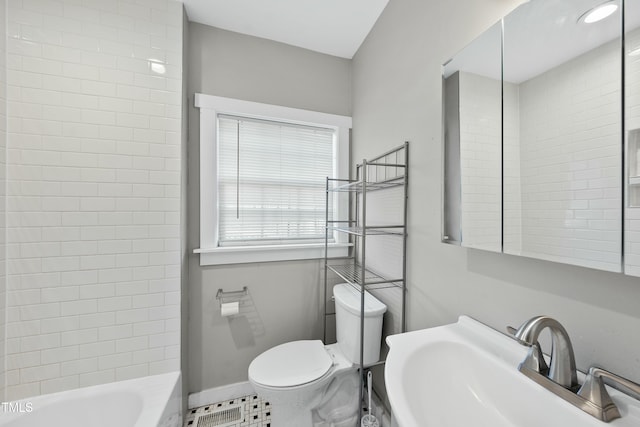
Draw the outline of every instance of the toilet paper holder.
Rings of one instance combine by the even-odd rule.
[[[221,288],[217,290],[216,298],[219,302],[221,304],[229,302],[234,302],[239,301],[244,296],[248,295],[248,289],[245,285],[242,290],[234,291],[225,291]]]

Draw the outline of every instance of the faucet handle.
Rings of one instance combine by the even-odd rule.
[[[609,421],[621,417],[618,409],[612,400],[604,385],[605,379],[613,387],[626,394],[640,400],[640,385],[634,382],[598,367],[592,366],[589,369],[585,382],[579,390],[578,395],[602,408],[604,421]]]
[[[549,371],[549,367],[546,361],[539,341],[536,341],[532,346],[533,355],[530,351],[530,354],[527,358],[529,364],[534,366],[529,366],[529,367],[544,375],[547,375]],[[511,326],[507,326],[507,332],[512,335],[515,340],[524,345],[524,343],[516,338],[515,336],[517,329]]]

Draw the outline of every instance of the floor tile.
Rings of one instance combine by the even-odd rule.
[[[269,402],[265,401],[254,394],[224,401],[210,404],[188,410],[185,418],[184,427],[271,427],[271,406]]]

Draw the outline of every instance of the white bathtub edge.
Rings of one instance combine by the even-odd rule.
[[[189,394],[188,399],[188,408],[191,409],[210,404],[248,395],[256,393],[251,385],[248,381],[208,389],[202,391]]]
[[[161,417],[157,425],[159,427],[181,427],[183,419],[182,408],[182,403],[183,399],[182,392],[183,391],[182,384],[182,375],[180,371],[165,374],[169,378],[175,378],[174,386],[168,399]]]
[[[133,393],[141,398],[140,411],[133,414],[138,417],[131,426],[138,427],[180,427],[182,422],[181,399],[181,375],[180,370],[168,373],[148,376],[127,380],[85,387],[17,400],[14,402],[22,402],[25,408],[27,403],[33,408],[34,416],[40,411],[49,411],[59,405],[74,401],[81,402],[90,399],[102,399],[106,395],[121,393]],[[35,427],[29,411],[21,413],[2,413],[0,417],[0,427],[8,424]],[[78,417],[67,406],[60,407],[60,412],[53,415],[62,422],[73,420],[77,426]],[[112,427],[108,420],[105,420],[105,426]],[[46,426],[38,422],[37,426]],[[47,420],[46,425],[51,425]]]

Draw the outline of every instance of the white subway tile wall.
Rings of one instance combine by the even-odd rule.
[[[640,186],[636,181],[634,185],[627,178],[627,201],[625,215],[625,273],[636,276],[640,276]],[[640,56],[634,55],[626,55],[625,99],[626,106],[625,117],[626,121],[625,125],[628,132],[626,136],[628,139],[630,132],[637,135],[640,124]],[[628,144],[627,163],[629,165],[628,176],[640,176],[640,144]],[[635,30],[626,34],[626,44],[632,49],[640,44],[640,30]],[[637,5],[632,6],[637,9]],[[630,150],[635,148],[635,152]]]
[[[526,255],[612,271],[621,271],[621,234],[620,95],[620,51],[618,42],[611,42],[565,63],[519,85],[520,117],[520,142],[522,199],[522,252]]]
[[[5,346],[6,332],[5,328],[6,310],[6,228],[4,225],[6,218],[6,161],[7,131],[6,127],[7,121],[7,90],[6,37],[1,37],[0,40],[0,224],[3,224],[0,228],[0,401],[5,401]],[[0,0],[0,34],[6,34],[6,0]]]
[[[520,254],[522,250],[522,211],[520,141],[519,89],[517,85],[507,82],[503,82],[503,174],[503,249],[505,253],[514,254]]]
[[[180,288],[179,240],[182,71],[182,4],[172,0],[8,0],[8,164],[7,231],[8,280],[7,345],[7,397],[13,399],[181,369],[179,361]]]
[[[502,115],[501,104],[501,81],[466,72],[459,72],[460,153],[461,175],[461,216],[462,244],[466,247],[480,248],[500,252],[502,248],[502,152],[501,119]]]

